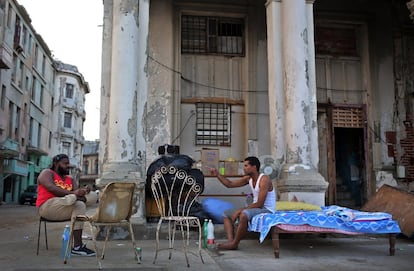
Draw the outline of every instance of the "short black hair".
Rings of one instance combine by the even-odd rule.
[[[63,159],[67,158],[67,159],[69,158],[68,155],[64,154],[59,154],[55,156],[54,156],[52,160],[53,164],[58,162]]]
[[[261,165],[260,161],[257,157],[253,156],[250,156],[246,158],[245,157],[244,161],[248,161],[250,165],[255,166],[256,166],[258,172],[260,171],[260,167]]]

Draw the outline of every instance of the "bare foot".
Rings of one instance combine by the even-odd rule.
[[[230,242],[225,242],[227,243],[218,243],[217,245],[217,249],[228,250],[237,250],[238,246],[237,245]]]

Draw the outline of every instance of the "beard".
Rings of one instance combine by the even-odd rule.
[[[57,172],[58,174],[63,176],[64,175],[68,175],[69,173],[69,169],[65,169],[59,166],[57,169]]]

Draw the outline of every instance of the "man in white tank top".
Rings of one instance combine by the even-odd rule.
[[[260,165],[259,158],[251,156],[244,159],[244,171],[245,175],[239,179],[231,181],[222,175],[218,173],[217,169],[213,168],[210,169],[212,176],[216,176],[223,185],[229,188],[241,187],[247,185],[249,185],[252,190],[253,196],[253,203],[244,208],[226,210],[223,214],[224,228],[227,236],[228,242],[224,243],[218,243],[216,248],[221,249],[234,250],[238,248],[238,245],[242,237],[247,233],[248,223],[255,215],[262,213],[270,213],[275,211],[276,205],[276,195],[270,178],[266,175],[259,173]],[[238,227],[234,236],[234,225],[236,220],[238,220]]]

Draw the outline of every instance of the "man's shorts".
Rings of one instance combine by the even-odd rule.
[[[256,215],[260,214],[261,213],[271,213],[271,211],[266,208],[252,208],[250,209],[245,209],[241,212],[245,213],[249,221]],[[231,218],[233,214],[234,213],[241,208],[231,208],[233,209],[229,209],[223,212],[223,217],[226,217]]]

